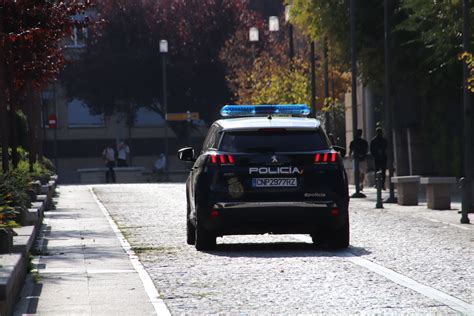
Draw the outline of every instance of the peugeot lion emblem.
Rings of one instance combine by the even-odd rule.
[[[278,163],[278,161],[276,157],[276,155],[272,155],[274,156],[271,156],[272,163]]]

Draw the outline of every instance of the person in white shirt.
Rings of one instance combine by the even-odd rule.
[[[106,164],[107,169],[106,174],[106,181],[107,183],[111,182],[115,183],[116,182],[115,173],[113,168],[115,167],[115,151],[112,144],[110,144],[103,150],[102,155]]]
[[[154,170],[159,173],[165,172],[164,171],[166,167],[166,156],[162,153],[158,159],[154,162]]]
[[[130,152],[129,146],[127,145],[122,141],[118,144],[117,148],[118,154],[118,167],[128,167],[127,159]]]

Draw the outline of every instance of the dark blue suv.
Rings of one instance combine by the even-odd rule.
[[[183,148],[177,153],[180,160],[194,163],[186,184],[187,204],[187,243],[195,246],[197,250],[209,250],[215,247],[217,236],[244,234],[309,234],[317,245],[330,248],[346,248],[349,244],[348,184],[340,153],[344,149],[331,146],[317,119],[300,116],[309,113],[309,109],[304,105],[266,106],[225,106],[220,113],[231,117],[216,121],[209,130],[201,151],[196,154],[193,148]]]

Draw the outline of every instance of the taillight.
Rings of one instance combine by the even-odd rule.
[[[315,163],[335,163],[337,160],[337,153],[317,153],[315,156],[314,164]]]
[[[234,165],[234,159],[232,155],[213,154],[210,155],[210,160],[211,164],[218,165],[216,164],[225,165]]]

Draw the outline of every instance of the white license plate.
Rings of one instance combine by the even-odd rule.
[[[263,187],[297,187],[297,178],[253,178],[252,181],[252,187],[258,187],[256,188]]]

